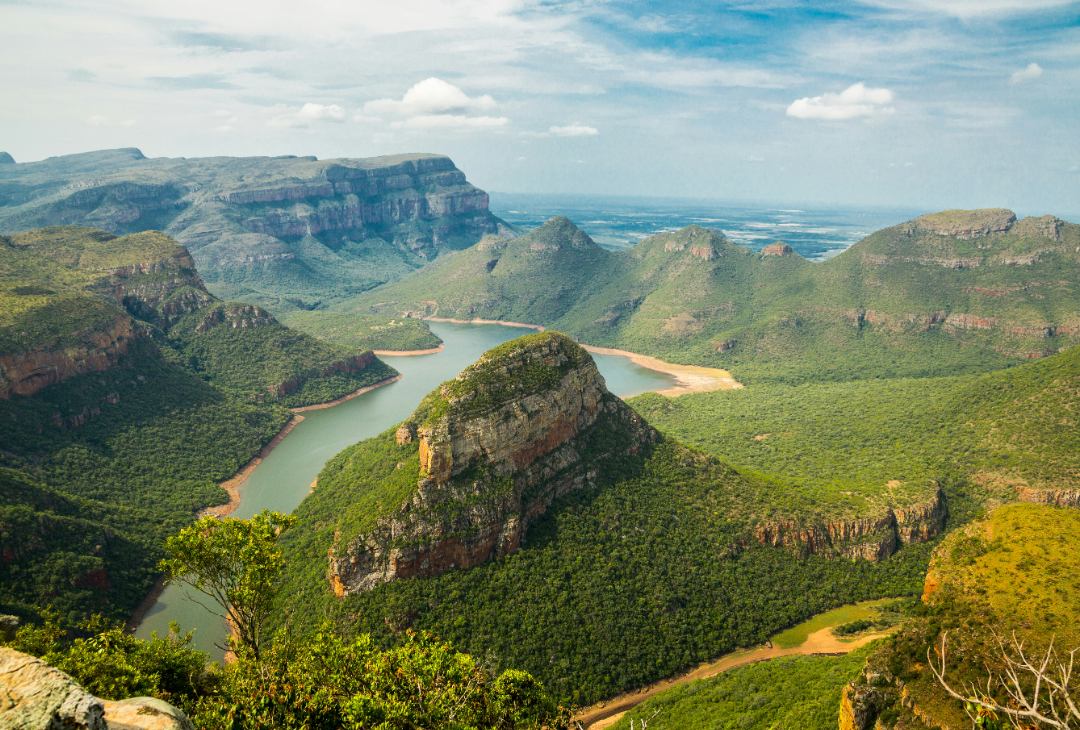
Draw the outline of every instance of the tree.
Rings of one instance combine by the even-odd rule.
[[[1071,649],[1066,658],[1059,655],[1052,638],[1045,653],[1030,658],[1024,648],[1024,644],[1013,632],[1010,643],[995,634],[999,655],[1003,668],[999,674],[989,670],[984,688],[971,683],[961,692],[950,686],[946,680],[946,647],[947,631],[942,636],[940,648],[932,647],[938,655],[938,662],[931,655],[931,649],[927,650],[928,663],[938,682],[949,695],[965,703],[965,709],[977,725],[985,725],[984,719],[1003,717],[1015,728],[1045,727],[1063,730],[1080,727],[1080,698],[1076,698],[1077,689],[1071,686],[1075,659],[1080,648]],[[998,702],[994,697],[995,691],[1009,698],[1006,703]]]
[[[247,520],[206,516],[166,540],[166,556],[158,566],[166,575],[167,581],[185,584],[208,597],[217,605],[216,609],[203,604],[206,609],[220,615],[230,623],[240,648],[249,651],[255,660],[259,659],[265,625],[271,609],[273,596],[284,566],[284,558],[277,544],[278,537],[296,521],[294,517],[275,512],[264,511]]]

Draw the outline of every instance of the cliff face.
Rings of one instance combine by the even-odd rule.
[[[761,544],[791,548],[803,555],[838,555],[875,561],[883,559],[895,553],[903,544],[924,542],[941,534],[947,513],[942,490],[937,487],[932,498],[924,502],[900,507],[892,507],[875,516],[810,524],[801,523],[793,520],[762,523],[754,527],[753,538]]]
[[[363,591],[397,578],[438,575],[450,569],[471,567],[519,549],[530,524],[559,496],[594,485],[598,478],[597,459],[612,453],[640,453],[660,437],[623,403],[609,393],[591,358],[568,338],[551,332],[519,339],[493,351],[431,395],[397,431],[398,444],[416,444],[420,461],[415,491],[399,509],[380,518],[374,528],[358,536],[340,536],[330,556],[329,576],[334,592],[340,596]],[[599,438],[619,434],[616,440]]]
[[[364,290],[407,271],[447,249],[466,248],[487,234],[510,232],[508,227],[489,212],[487,193],[472,186],[447,156],[420,154],[363,159],[318,160],[312,157],[147,159],[136,150],[89,153],[0,167],[0,231],[13,231],[54,224],[93,225],[117,234],[156,229],[165,231],[189,248],[206,279],[218,294],[243,294],[254,301],[283,305],[291,298],[315,302]]]
[[[27,396],[34,394],[46,387],[83,373],[104,371],[112,368],[127,351],[134,341],[144,336],[144,332],[127,316],[117,313],[111,324],[84,332],[78,338],[78,342],[61,348],[42,348],[21,352],[0,354],[0,399],[7,399],[14,395]]]

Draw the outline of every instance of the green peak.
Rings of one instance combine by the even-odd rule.
[[[444,382],[424,399],[407,423],[420,424],[432,422],[452,412],[461,417],[469,417],[531,394],[543,392],[558,386],[565,374],[576,368],[589,367],[596,372],[595,365],[587,352],[570,337],[554,331],[544,331],[515,339],[489,350],[454,379]],[[595,377],[600,378],[597,370]]]
[[[563,216],[557,216],[550,219],[539,227],[527,233],[518,240],[524,243],[534,250],[594,249],[599,247],[590,237],[570,220]]]
[[[719,258],[723,253],[724,248],[732,246],[722,233],[695,224],[677,230],[656,234],[642,241],[639,245],[642,251],[661,250],[667,254],[680,253],[709,261]]]

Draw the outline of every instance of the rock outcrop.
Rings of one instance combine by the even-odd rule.
[[[0,727],[31,730],[193,730],[193,726],[182,711],[160,700],[144,697],[116,701],[102,700],[88,693],[69,676],[36,657],[0,646]]]
[[[14,395],[31,396],[46,387],[83,373],[100,372],[112,368],[127,353],[133,342],[145,336],[145,332],[128,317],[118,313],[110,325],[76,334],[76,342],[61,347],[34,349],[28,351],[0,354],[0,399],[8,399]]]
[[[912,229],[960,239],[971,239],[1007,231],[1016,223],[1016,215],[1009,209],[978,209],[976,210],[949,210],[922,216],[914,220],[911,225]]]
[[[876,516],[812,523],[808,524],[794,520],[761,523],[754,528],[753,537],[759,544],[785,547],[795,550],[801,555],[838,555],[875,561],[881,560],[895,553],[903,544],[925,542],[941,534],[947,513],[943,493],[940,488],[935,486],[933,496],[927,501],[900,507],[889,507]]]
[[[763,247],[760,251],[760,256],[763,257],[773,256],[780,257],[794,255],[796,251],[789,245],[782,242],[774,242]]]
[[[416,488],[401,507],[380,517],[375,527],[359,535],[339,536],[330,556],[330,583],[338,596],[365,591],[387,581],[415,576],[434,576],[454,568],[468,568],[518,550],[530,525],[559,496],[595,485],[600,477],[598,464],[606,457],[641,453],[659,440],[659,435],[607,389],[590,355],[563,335],[547,332],[521,338],[489,352],[461,375],[433,392],[396,432],[397,443],[415,445],[419,460]]]

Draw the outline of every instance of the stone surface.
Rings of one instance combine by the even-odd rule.
[[[933,498],[926,502],[907,506],[886,508],[880,515],[812,524],[806,524],[793,520],[771,521],[757,525],[753,532],[754,539],[761,544],[795,549],[802,555],[838,555],[875,561],[883,559],[895,553],[903,544],[925,542],[939,535],[944,528],[946,512],[943,493],[937,488]]]
[[[921,216],[913,221],[913,228],[944,236],[948,236],[964,239],[971,239],[1009,230],[1016,221],[1016,215],[1009,209],[978,209],[976,210],[950,210]]]
[[[789,245],[780,241],[766,245],[760,251],[760,255],[763,257],[774,256],[781,257],[795,254],[794,249]]]
[[[151,698],[136,698],[119,701],[101,700],[88,693],[66,674],[35,657],[4,647],[0,647],[0,726],[6,730],[193,730],[193,726],[183,712],[165,702]]]
[[[330,554],[330,583],[338,596],[364,591],[396,578],[437,575],[451,569],[471,567],[519,549],[530,523],[544,513],[554,498],[595,484],[599,476],[589,441],[599,430],[615,430],[623,437],[618,448],[625,453],[638,453],[660,438],[657,433],[607,390],[594,362],[579,346],[560,334],[545,333],[516,340],[509,352],[498,348],[434,393],[395,433],[399,445],[418,440],[420,465],[415,492],[397,512],[383,517],[372,531],[343,540],[344,545]]]

